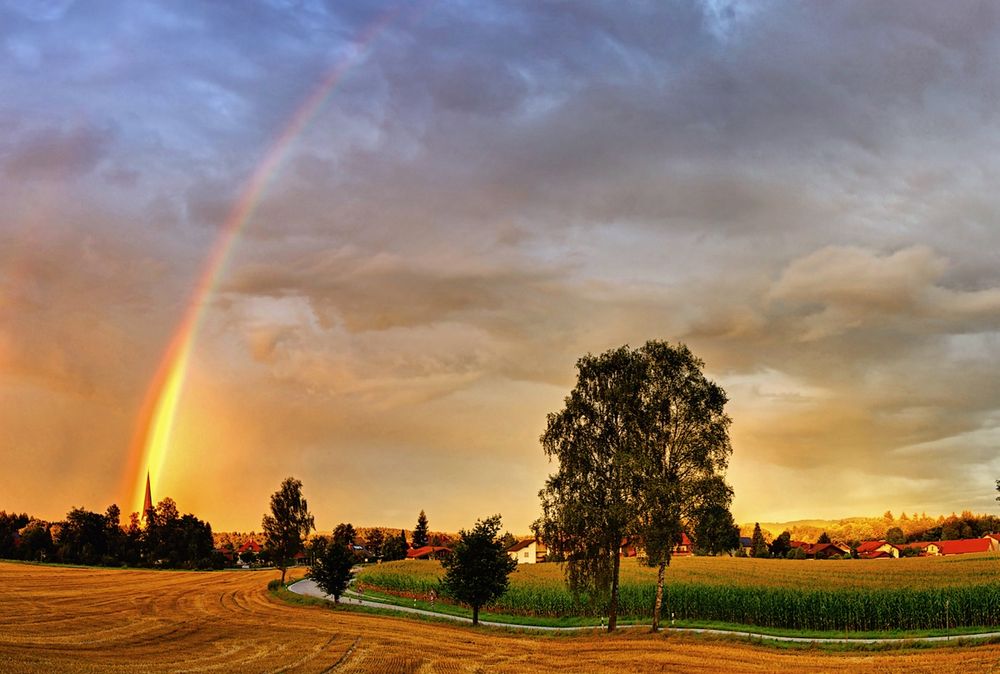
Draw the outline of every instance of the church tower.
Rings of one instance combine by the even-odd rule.
[[[147,477],[143,510],[141,517],[145,520],[149,518],[149,514],[153,507],[151,495],[150,478],[147,470]]]

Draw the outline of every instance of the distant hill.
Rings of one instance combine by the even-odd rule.
[[[767,540],[771,540],[784,531],[789,531],[793,540],[815,542],[823,532],[827,533],[831,539],[845,542],[885,538],[888,528],[899,527],[907,537],[911,538],[929,530],[951,523],[955,525],[958,533],[963,535],[962,522],[980,521],[988,528],[992,528],[994,517],[987,515],[976,515],[966,510],[960,516],[953,513],[947,516],[941,515],[936,517],[915,513],[910,514],[902,513],[896,516],[888,512],[880,517],[851,517],[839,519],[803,519],[784,522],[759,522]],[[752,534],[755,523],[751,522],[740,525],[741,535],[748,536]]]

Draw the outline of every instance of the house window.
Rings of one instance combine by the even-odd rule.
[[[524,557],[527,558],[529,557],[529,551],[525,550],[525,552],[523,554]]]

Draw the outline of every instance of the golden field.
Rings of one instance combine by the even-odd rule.
[[[780,588],[834,590],[847,588],[886,589],[904,588],[911,589],[960,587],[989,583],[1000,583],[1000,556],[994,552],[964,555],[875,560],[796,560],[698,556],[675,557],[666,571],[666,583],[776,587]],[[564,587],[563,565],[552,563],[538,564],[521,564],[511,576],[511,588]],[[413,579],[434,584],[445,573],[437,561],[407,560],[366,567],[361,576],[401,571]],[[623,585],[655,583],[656,569],[645,566],[633,558],[625,558],[621,565],[621,581]]]
[[[882,632],[934,630],[958,628],[993,629],[1000,624],[1000,561],[994,554],[878,560],[792,560],[719,557],[680,557],[674,560],[667,574],[664,602],[666,614],[679,620],[824,632]],[[594,608],[574,600],[565,583],[562,564],[523,564],[512,574],[510,589],[486,609],[490,612],[555,619],[563,617],[596,617]],[[369,566],[360,572],[359,581],[370,587],[405,596],[423,596],[438,585],[444,571],[438,562],[409,560]],[[650,620],[655,597],[655,570],[641,565],[633,558],[622,561],[619,615],[630,620]]]
[[[611,635],[600,633],[553,637],[502,632],[286,604],[268,593],[266,585],[276,572],[177,572],[67,568],[0,563],[0,672],[484,672],[677,671],[840,671],[864,669],[875,671],[977,671],[1000,669],[1000,645],[874,653],[778,650],[737,641],[721,641],[695,637],[652,635],[638,629]]]

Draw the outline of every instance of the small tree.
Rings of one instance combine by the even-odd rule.
[[[787,553],[791,550],[790,539],[791,541],[791,536],[790,532],[786,530],[774,539],[771,544],[770,549],[772,556],[779,558],[787,557]]]
[[[412,538],[413,548],[419,548],[429,545],[429,539],[428,520],[424,511],[422,509],[419,514]]]
[[[388,537],[383,545],[382,551],[383,561],[392,561],[405,559],[409,547],[406,538],[404,530],[401,530],[399,536],[392,536]]]
[[[824,531],[817,540],[817,544],[828,544],[832,542],[830,536]]]
[[[310,561],[310,565],[314,564],[325,552],[326,548],[330,543],[330,539],[328,537],[320,535],[314,535],[308,542],[306,546]]]
[[[441,562],[446,571],[443,581],[444,588],[453,598],[471,607],[473,611],[473,625],[478,625],[479,608],[502,596],[508,588],[508,575],[516,569],[517,561],[508,555],[498,535],[501,525],[500,515],[495,515],[484,520],[478,520],[471,531],[460,530],[460,537],[451,555]]]
[[[352,550],[357,536],[355,529],[350,523],[341,523],[336,526],[332,534],[332,541],[345,546]]]
[[[900,527],[892,527],[887,530],[886,537],[886,542],[896,545],[900,545],[906,543],[906,539],[905,535]]]
[[[759,523],[755,523],[751,541],[752,556],[756,558],[765,558],[769,556],[770,552],[768,545],[761,530]]]
[[[381,529],[376,528],[369,531],[365,538],[365,546],[373,558],[377,560],[382,559],[383,555],[383,546],[385,542],[385,536]]]
[[[518,542],[518,538],[514,536],[511,532],[505,531],[503,535],[500,538],[501,542],[504,546],[506,550]]]
[[[729,509],[722,504],[711,504],[696,511],[694,529],[695,545],[698,551],[702,554],[716,555],[733,551],[739,547],[739,527],[735,522]]]
[[[266,546],[272,556],[272,560],[281,572],[281,582],[284,583],[288,566],[294,555],[303,550],[305,540],[311,530],[315,528],[313,516],[309,513],[306,500],[302,495],[302,482],[289,476],[283,482],[279,490],[271,496],[271,514],[263,517],[262,524]]]
[[[312,579],[327,594],[333,596],[337,603],[353,577],[352,569],[355,559],[353,552],[341,541],[333,540],[326,547],[323,552],[308,571],[306,576]]]

